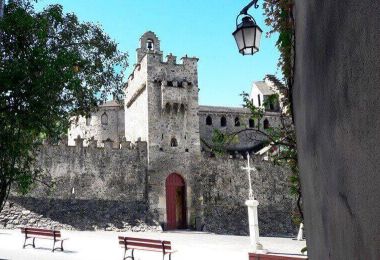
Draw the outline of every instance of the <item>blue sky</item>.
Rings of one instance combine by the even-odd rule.
[[[238,52],[232,33],[235,29],[235,20],[238,13],[250,1],[218,0],[116,0],[40,0],[36,7],[40,9],[49,4],[59,3],[63,6],[65,12],[74,12],[83,21],[88,21],[99,23],[109,35],[119,43],[119,48],[129,53],[130,71],[136,61],[135,53],[140,36],[146,31],[151,30],[155,32],[161,41],[161,48],[165,56],[171,52],[179,58],[186,55],[199,57],[199,104],[204,105],[239,106],[243,103],[240,94],[244,91],[249,92],[253,81],[262,80],[265,74],[278,74],[277,63],[279,54],[275,45],[276,35],[266,38],[264,33],[270,29],[265,26],[261,0],[259,9],[252,8],[250,12],[264,31],[259,52],[252,56],[241,56]]]

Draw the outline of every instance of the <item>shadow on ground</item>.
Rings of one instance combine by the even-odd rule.
[[[133,201],[125,202],[121,201],[103,200],[65,199],[50,199],[27,197],[11,197],[8,204],[1,213],[1,223],[7,228],[11,228],[18,225],[39,226],[44,226],[48,227],[61,225],[66,228],[80,230],[114,230],[119,229],[123,230],[146,231],[141,229],[150,229],[150,225],[156,228],[158,224],[151,215],[147,213],[147,208],[145,204],[140,201]]]

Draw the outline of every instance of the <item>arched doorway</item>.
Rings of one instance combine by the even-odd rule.
[[[167,230],[173,229],[177,229],[186,228],[186,192],[185,181],[179,174],[173,173],[167,177],[166,182],[166,202],[167,224]]]

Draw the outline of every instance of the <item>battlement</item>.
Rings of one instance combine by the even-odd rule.
[[[179,59],[183,62],[178,63],[177,61],[177,57],[175,56],[171,53],[170,54],[166,56],[166,60],[163,59],[163,55],[162,52],[148,51],[147,51],[141,59],[139,63],[135,64],[133,69],[131,73],[128,78],[128,80],[133,80],[137,71],[140,71],[141,67],[141,63],[142,59],[146,56],[150,58],[148,64],[153,62],[164,66],[167,65],[173,66],[181,69],[196,70],[197,68],[197,63],[199,59],[195,57],[190,57],[186,56]],[[126,89],[128,86],[128,84],[126,84]]]
[[[132,150],[147,151],[147,142],[138,140],[135,142],[127,141],[124,139],[116,143],[116,142],[110,139],[103,141],[104,146],[99,146],[98,140],[92,138],[88,140],[88,144],[86,147],[84,144],[85,139],[79,137],[74,140],[76,145],[69,145],[66,137],[56,142],[49,140],[44,140],[43,146],[48,147],[58,147],[67,148],[92,149],[103,150],[107,151],[112,150]]]
[[[171,53],[170,52],[167,56],[166,54],[166,58],[164,61],[164,56],[162,52],[150,51],[148,51],[144,53],[144,55],[141,60],[145,57],[145,54],[147,56],[151,64],[153,62],[162,64],[163,65],[172,65],[186,67],[190,67],[192,68],[197,65],[197,64],[199,60],[197,57],[188,57],[187,55],[179,59],[182,61],[180,62],[177,61],[177,56],[176,56]]]
[[[197,64],[199,60],[199,58],[195,57],[188,57],[186,54],[186,56],[181,58],[182,62],[183,65],[187,66],[191,65],[192,66],[197,65]]]
[[[246,152],[239,152],[235,151],[232,153],[218,154],[217,156],[214,152],[210,151],[202,150],[201,154],[203,159],[207,159],[214,158],[219,159],[224,161],[228,160],[239,161],[246,161],[247,159],[247,157]],[[255,161],[262,161],[264,160],[264,156],[260,155],[256,155],[255,152],[250,152],[250,158],[251,158]]]

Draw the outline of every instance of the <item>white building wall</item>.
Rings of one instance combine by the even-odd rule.
[[[143,141],[148,141],[148,101],[147,80],[147,60],[145,56],[141,61],[141,63],[137,65],[128,80],[128,84],[125,90],[125,136],[128,141],[134,142],[140,139]]]
[[[255,83],[253,83],[251,91],[250,98],[253,103],[254,106],[257,107],[263,107],[263,103],[264,97],[263,95],[258,88]],[[257,97],[260,97],[260,106],[259,103],[259,98]]]

